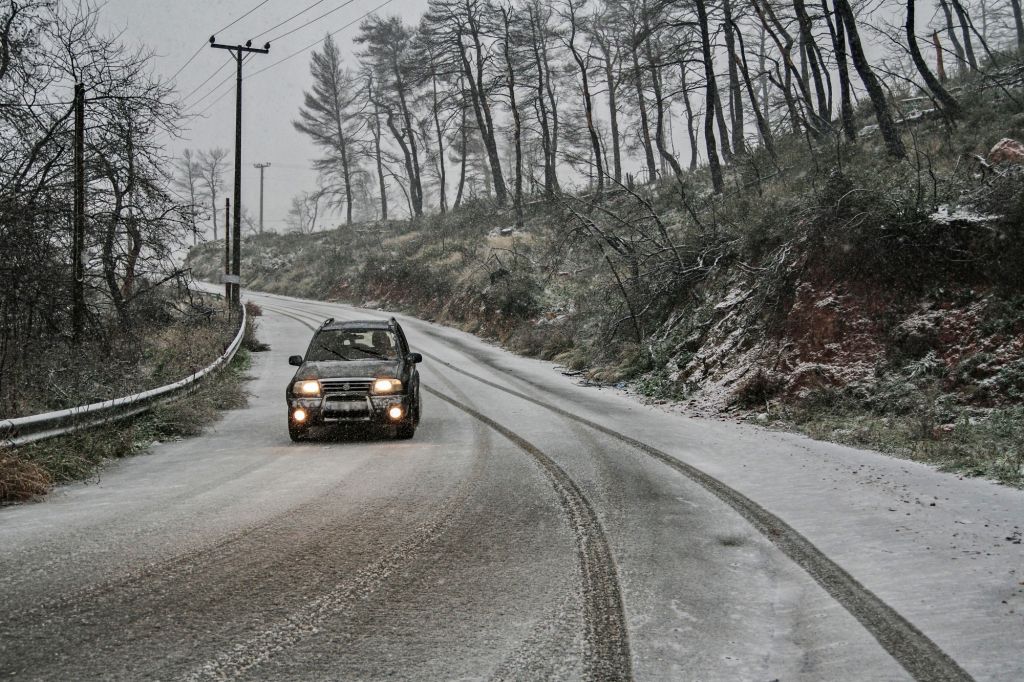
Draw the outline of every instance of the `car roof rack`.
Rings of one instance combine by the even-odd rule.
[[[333,317],[325,320],[324,321],[320,326],[321,329],[333,323],[334,322],[334,318]]]

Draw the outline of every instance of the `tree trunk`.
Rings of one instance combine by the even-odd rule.
[[[465,185],[467,165],[467,157],[468,151],[466,107],[464,101],[461,108],[460,143],[460,152],[461,156],[460,173],[456,196],[453,208],[458,209],[461,204]]]
[[[432,82],[432,109],[438,148],[439,194],[439,210],[443,216],[447,211],[446,175],[446,171],[443,134],[440,122],[440,105],[438,99],[438,93],[436,72],[432,72],[431,76]]]
[[[604,169],[602,159],[600,140],[595,127],[593,117],[593,105],[590,91],[587,65],[576,48],[575,41],[577,28],[574,5],[570,4],[570,35],[568,43],[569,48],[580,71],[582,82],[582,91],[586,124],[590,139],[597,178],[597,185],[596,190],[598,197],[602,194],[604,186]]]
[[[967,66],[964,49],[957,36],[949,4],[947,0],[938,0],[943,11],[946,25],[946,30],[954,49],[958,67],[961,70]]]
[[[732,59],[737,62],[737,66],[742,76],[755,118],[759,134],[763,145],[770,155],[774,158],[775,154],[773,137],[768,122],[762,114],[755,95],[752,82],[750,77],[745,48],[741,32],[737,30],[736,34],[739,41],[739,55],[732,54]]]
[[[387,121],[393,133],[399,136],[399,144],[406,157],[406,164],[409,174],[409,189],[415,217],[422,215],[423,209],[423,197],[415,129],[407,102],[405,87],[398,64],[394,64],[393,68],[400,112],[404,126],[404,135],[408,135],[408,144],[403,143],[403,135],[396,131],[390,116]]]
[[[872,102],[881,134],[885,142],[889,154],[897,159],[906,158],[906,152],[891,114],[882,89],[864,54],[852,10],[847,0],[835,0],[836,9],[842,19],[849,42],[852,59]]]
[[[643,90],[643,79],[636,47],[631,48],[631,55],[633,64],[634,82],[636,90],[640,120],[641,140],[644,148],[648,172],[648,182],[654,182],[657,177],[657,167],[654,156],[650,133],[650,129],[647,111],[646,100]]]
[[[814,85],[817,103],[816,117],[818,130],[826,130],[831,127],[831,112],[827,100],[821,72],[816,53],[816,44],[813,36],[811,19],[806,10],[804,0],[793,0],[794,9],[798,18],[805,63],[809,64]]]
[[[713,110],[714,114],[714,118],[717,123],[719,131],[719,145],[721,149],[723,158],[727,164],[732,162],[733,154],[729,142],[729,130],[724,117],[724,113],[719,92],[716,86]]]
[[[660,156],[671,168],[677,179],[682,177],[682,170],[677,160],[666,147],[664,139],[664,116],[665,104],[661,84],[660,53],[657,57],[652,53],[649,40],[644,48],[650,65],[652,85],[655,99],[656,113],[655,142]]]
[[[504,180],[494,132],[494,127],[487,94],[484,90],[484,48],[481,43],[480,36],[480,29],[474,16],[471,13],[468,17],[468,24],[476,55],[476,74],[475,79],[467,58],[463,57],[468,74],[471,91],[475,91],[475,97],[479,102],[479,106],[481,118],[481,131],[488,157],[493,183],[494,192],[499,206],[504,206],[507,202],[507,190]]]
[[[1022,19],[1022,10],[1020,0],[1010,0],[1013,13],[1017,39],[1017,50],[1024,50],[1024,19]]]
[[[909,51],[916,68],[924,80],[929,90],[933,93],[943,109],[948,118],[960,118],[961,111],[958,103],[934,76],[928,67],[920,51],[915,34],[915,0],[907,0],[907,10],[905,28]]]
[[[720,195],[724,190],[724,181],[718,156],[714,130],[714,115],[712,110],[718,99],[716,81],[713,66],[713,57],[710,42],[710,33],[706,9],[705,0],[695,0],[698,21],[700,30],[706,85],[706,109],[704,127],[709,166],[714,192]]]
[[[622,170],[617,105],[617,83],[615,77],[611,46],[609,40],[598,40],[599,45],[604,53],[605,59],[605,75],[608,91],[609,118],[612,140],[613,172],[613,177],[616,184],[621,186],[622,180]]]
[[[347,146],[343,130],[341,103],[338,99],[338,91],[336,86],[333,90],[333,99],[337,141],[341,157],[343,178],[345,185],[346,207],[346,224],[350,225],[352,222],[353,206],[353,194],[351,184],[351,174]]]
[[[782,90],[793,123],[794,133],[799,134],[802,120],[804,125],[817,131],[821,126],[818,122],[814,103],[812,99],[807,81],[806,69],[807,59],[802,59],[802,71],[797,69],[793,62],[792,53],[794,40],[776,14],[769,2],[753,0],[752,4],[763,26],[776,45],[783,58],[785,76],[777,86]],[[792,81],[796,80],[805,109],[809,113],[809,117],[800,117],[792,93]],[[805,47],[801,38],[800,47]]]
[[[733,20],[730,0],[723,0],[724,24],[725,41],[728,55],[730,95],[730,107],[732,131],[733,151],[737,154],[742,154],[745,148],[744,129],[744,116],[743,101],[739,76],[737,72],[737,62],[731,57],[736,54],[734,32],[736,28]]]
[[[978,66],[973,47],[973,43],[970,35],[969,22],[962,4],[956,0],[950,0],[957,15],[960,26],[962,37],[962,42],[965,52],[968,64],[972,71],[978,71]]]
[[[517,105],[515,87],[515,70],[512,62],[510,29],[511,15],[511,10],[502,7],[502,12],[504,20],[504,34],[503,49],[506,65],[506,74],[509,103],[513,121],[514,157],[515,183],[513,199],[516,223],[516,228],[522,229],[524,224],[523,207],[523,184],[521,139],[522,131],[520,113]]]
[[[385,117],[386,123],[402,152],[409,186],[407,193],[411,218],[419,217],[422,213],[422,203],[417,198],[414,182],[416,175],[412,153],[405,139],[405,135],[395,123],[395,119],[393,111],[387,111]]]
[[[536,102],[537,117],[541,130],[542,149],[544,158],[544,191],[550,196],[557,188],[556,159],[549,121],[546,86],[547,80],[546,59],[542,44],[543,38],[538,10],[533,4],[527,4],[531,32],[532,50],[537,71]]]
[[[545,76],[544,81],[551,121],[551,154],[550,158],[552,182],[552,192],[560,192],[560,186],[557,173],[559,140],[559,120],[555,90],[548,57],[546,40],[541,32],[540,49]]]
[[[381,220],[386,222],[388,219],[388,208],[386,186],[386,180],[383,167],[381,143],[380,114],[377,100],[372,91],[372,80],[368,80],[368,95],[374,109],[371,127],[372,134],[374,142],[375,158],[378,179],[381,208]]]
[[[680,80],[687,123],[687,131],[690,150],[690,156],[689,169],[691,172],[697,169],[698,159],[697,141],[695,129],[694,115],[690,101],[688,87],[686,81],[686,62],[680,64]]]
[[[823,13],[826,19],[833,44],[840,85],[840,116],[845,137],[850,142],[856,142],[856,132],[851,95],[851,86],[847,60],[847,53],[845,33],[842,21],[836,16],[837,21],[833,22],[828,7],[827,0],[821,0]]]
[[[211,213],[213,225],[213,240],[217,241],[218,237],[217,228],[217,217],[216,194],[215,190],[211,188],[211,199],[212,209]]]

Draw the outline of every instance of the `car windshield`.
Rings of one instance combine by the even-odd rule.
[[[371,359],[382,359],[393,360],[398,358],[398,345],[393,332],[379,329],[373,330],[346,329],[342,330],[323,330],[314,337],[306,357],[306,361],[345,361]]]

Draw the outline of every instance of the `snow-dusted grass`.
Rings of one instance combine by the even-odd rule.
[[[936,423],[934,412],[924,408],[919,414],[886,416],[854,411],[849,412],[807,409],[791,411],[776,423],[777,427],[794,428],[816,439],[875,449],[904,458],[930,463],[948,471],[991,478],[1012,485],[1024,487],[1024,408],[1018,407],[998,408],[971,416],[965,411],[953,422]]]

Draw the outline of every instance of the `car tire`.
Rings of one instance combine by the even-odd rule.
[[[288,430],[290,438],[293,442],[298,442],[304,439],[306,434],[306,428],[295,425],[289,421]]]

